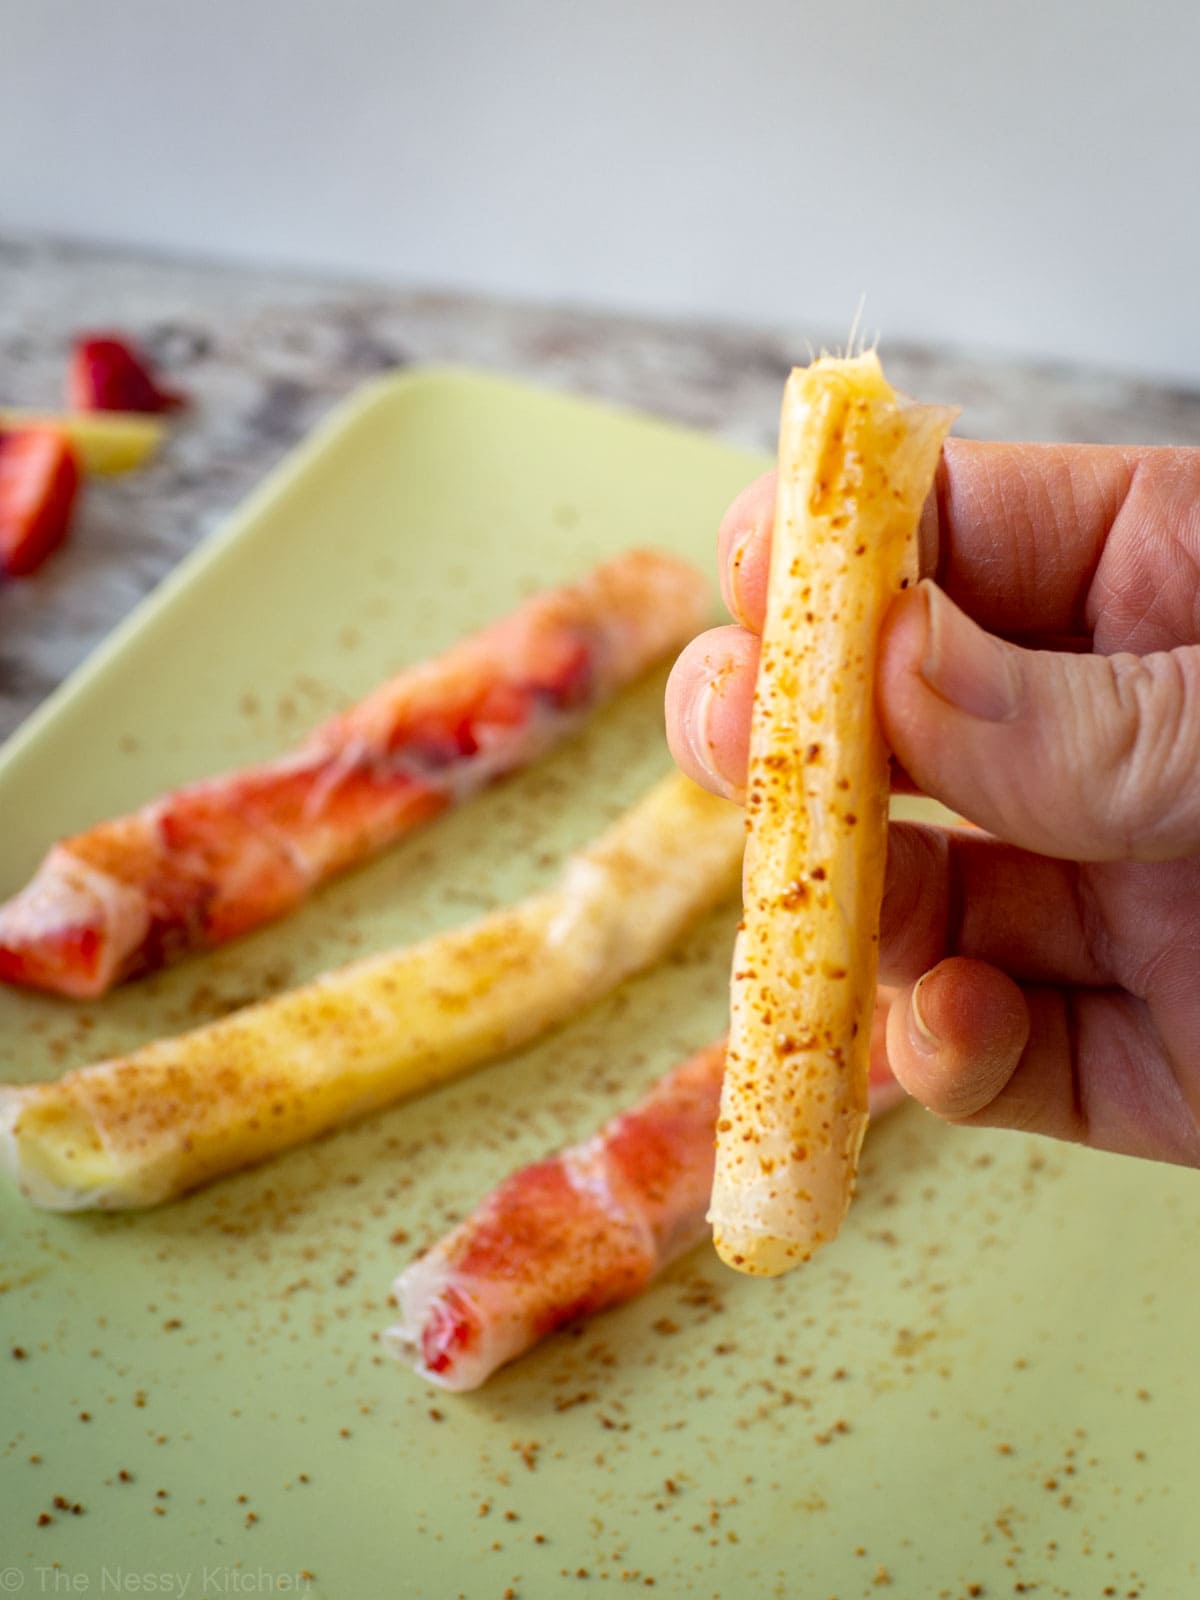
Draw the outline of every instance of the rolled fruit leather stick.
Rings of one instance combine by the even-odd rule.
[[[743,877],[744,917],[736,944],[731,985],[731,1029],[718,1125],[716,1166],[709,1218],[717,1251],[729,1265],[756,1276],[784,1273],[836,1236],[849,1204],[867,1118],[867,1073],[886,849],[888,757],[873,700],[879,628],[895,595],[917,575],[916,530],[954,410],[907,403],[888,386],[874,351],[846,359],[822,358],[792,373],[785,390],[780,431],[778,493],[762,650],[752,716],[747,787],[747,850]]]

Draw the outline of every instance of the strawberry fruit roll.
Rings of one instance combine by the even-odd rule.
[[[286,913],[324,880],[358,863],[495,778],[533,760],[658,659],[681,647],[704,623],[707,587],[697,571],[669,554],[643,549],[622,554],[573,585],[544,592],[436,658],[404,670],[356,705],[318,727],[298,750],[281,758],[191,785],[55,844],[28,886],[0,907],[0,980],[83,998],[97,997],[122,980],[162,967],[194,950],[215,946]]]
[[[511,1174],[462,1224],[404,1271],[392,1287],[400,1320],[381,1335],[385,1350],[432,1382],[454,1392],[478,1388],[502,1365],[522,1355],[553,1330],[634,1298],[671,1262],[705,1239],[725,1050],[723,1039],[695,1053],[660,1080],[640,1101],[608,1122],[593,1138]],[[872,1042],[869,1090],[872,1115],[879,1115],[905,1097],[886,1065],[882,1031],[891,992],[880,990]]]

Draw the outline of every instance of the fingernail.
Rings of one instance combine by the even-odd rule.
[[[717,696],[715,684],[708,683],[694,702],[688,726],[688,740],[695,759],[717,787],[727,791],[729,787],[726,779],[717,769],[713,759],[713,748],[710,730],[713,711]]]
[[[743,562],[755,530],[751,527],[745,527],[732,550],[729,559],[727,569],[728,603],[731,614],[739,619],[745,616],[740,586]]]
[[[925,596],[928,619],[928,639],[926,655],[920,670],[925,683],[945,701],[972,716],[988,722],[1008,722],[1017,714],[1019,697],[1014,654],[1010,648],[986,633],[960,611],[937,586],[925,580],[919,587]]]
[[[919,522],[917,538],[919,576],[926,577],[937,571],[940,540],[940,525],[937,490],[932,488],[926,500]]]
[[[908,1016],[908,1031],[910,1042],[919,1054],[929,1056],[936,1054],[940,1046],[939,1039],[929,1026],[921,1009],[921,996],[923,988],[927,984],[930,974],[926,974],[918,982],[911,993]]]

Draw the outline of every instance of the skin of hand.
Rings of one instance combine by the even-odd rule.
[[[920,526],[923,581],[893,603],[880,642],[876,701],[897,766],[895,783],[930,795],[976,826],[955,829],[893,823],[881,928],[881,978],[901,986],[887,1022],[891,1068],[909,1092],[949,1122],[1023,1129],[1143,1157],[1200,1166],[1200,450],[949,442]],[[764,609],[776,485],[771,474],[747,488],[726,514],[718,537],[722,592],[737,623],[699,636],[679,657],[666,690],[671,752],[684,771],[713,791],[739,798],[745,778],[749,721]]]

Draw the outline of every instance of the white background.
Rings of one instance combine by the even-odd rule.
[[[0,225],[269,263],[327,267],[409,283],[460,285],[529,298],[844,332],[863,292],[867,329],[1050,357],[1082,358],[1200,382],[1200,6],[1195,1],[1029,0],[839,0],[832,4],[775,0],[500,0],[189,0],[0,0]]]

